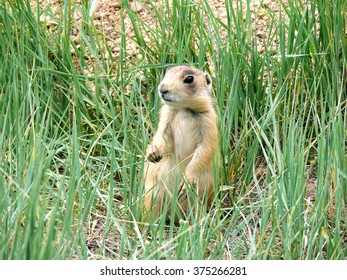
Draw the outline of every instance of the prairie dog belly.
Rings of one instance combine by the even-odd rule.
[[[173,131],[175,148],[175,152],[174,154],[178,164],[186,166],[190,160],[200,140],[199,125],[197,120],[190,111],[184,111],[178,112],[173,122]]]

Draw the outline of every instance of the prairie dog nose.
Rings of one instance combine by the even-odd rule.
[[[159,88],[159,92],[163,95],[167,94],[169,91],[167,88],[168,87],[164,84],[160,84],[158,90]]]

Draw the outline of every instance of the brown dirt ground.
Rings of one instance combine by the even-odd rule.
[[[120,1],[110,0],[97,0],[95,8],[91,14],[96,28],[103,32],[106,36],[106,43],[112,51],[112,56],[116,62],[118,58],[120,49],[121,31],[121,6]],[[271,18],[278,19],[280,8],[280,0],[273,1],[269,0],[250,0],[252,31],[256,36],[258,49],[261,53],[264,49],[264,46],[268,39],[266,30],[271,23]],[[158,8],[161,6],[162,1],[158,0],[151,1],[143,0],[142,1],[134,0],[129,3],[133,12],[138,13],[141,19],[145,21],[150,27],[154,27],[155,23],[151,16],[150,11],[151,7],[147,4],[150,2]],[[127,36],[128,40],[126,46],[126,51],[129,56],[139,56],[140,53],[135,44],[131,39],[135,36],[131,21],[127,14],[125,14],[125,30],[127,30]],[[225,6],[225,1],[213,0],[208,0],[211,9],[217,17],[226,23],[227,13]],[[39,0],[40,6],[44,9],[48,7],[52,10],[55,16],[58,16],[61,12],[63,4],[61,0]],[[77,46],[80,44],[79,33],[79,27],[81,24],[82,17],[78,10],[74,14],[75,26],[71,35],[73,40]],[[51,25],[52,19],[44,12],[41,16],[41,20],[47,22],[47,25]],[[144,34],[144,40],[150,44],[150,38]],[[243,9],[247,8],[246,1],[242,2]],[[273,49],[276,50],[276,42],[273,42]],[[238,1],[233,0],[235,6]],[[286,5],[286,0],[282,2]],[[201,0],[195,0],[196,3]]]

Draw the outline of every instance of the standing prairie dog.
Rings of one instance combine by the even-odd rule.
[[[182,215],[186,215],[189,197],[193,195],[210,204],[214,193],[214,177],[213,166],[218,160],[218,139],[217,118],[211,94],[212,82],[210,75],[196,68],[185,66],[177,66],[168,69],[163,80],[159,83],[158,91],[163,103],[160,114],[158,129],[153,139],[152,144],[148,146],[146,156],[147,162],[145,170],[145,194],[144,203],[146,212],[156,216],[162,213],[164,205],[176,204]],[[167,220],[171,214],[172,206],[168,206]],[[179,219],[175,215],[175,220]]]

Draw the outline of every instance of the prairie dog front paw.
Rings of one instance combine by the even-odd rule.
[[[146,159],[151,162],[154,163],[160,162],[163,157],[163,156],[156,145],[149,145],[147,149]]]

